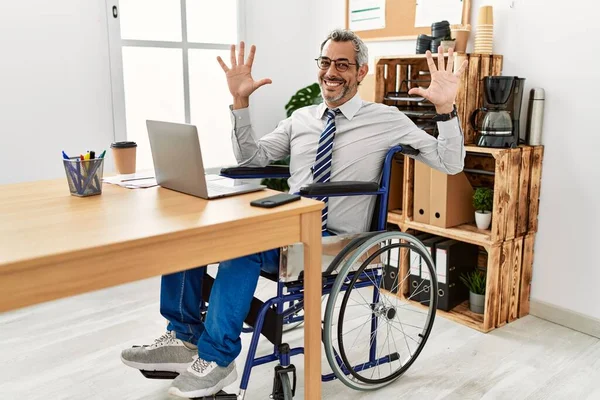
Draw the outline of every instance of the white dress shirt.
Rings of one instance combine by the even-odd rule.
[[[448,174],[455,174],[462,171],[465,154],[463,135],[457,118],[444,122],[438,122],[439,135],[437,139],[417,127],[413,121],[395,107],[364,101],[357,94],[338,108],[342,112],[335,117],[336,133],[334,141],[331,170],[331,181],[360,181],[379,182],[386,153],[392,147],[400,144],[409,145],[421,152],[414,158]],[[314,182],[311,170],[314,164],[320,136],[326,124],[326,104],[304,107],[296,111],[288,118],[280,122],[275,130],[257,139],[252,128],[248,109],[232,110],[232,122],[233,126],[232,141],[235,156],[240,166],[265,166],[272,162],[290,156],[290,193],[297,193],[301,187]],[[359,233],[369,229],[375,202],[375,196],[329,197],[328,229],[337,233]]]

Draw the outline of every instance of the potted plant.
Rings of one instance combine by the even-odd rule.
[[[480,270],[476,269],[466,274],[462,274],[460,278],[465,285],[469,290],[469,307],[472,312],[480,314],[484,314],[485,304],[486,280],[486,273]]]
[[[475,211],[475,216],[476,224],[479,229],[488,229],[490,225],[492,216],[493,196],[493,190],[488,188],[481,187],[476,189],[473,196],[473,204]]]
[[[444,53],[447,53],[450,48],[454,49],[455,47],[455,41],[449,34],[441,41],[441,45]]]

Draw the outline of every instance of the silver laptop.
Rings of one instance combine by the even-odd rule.
[[[200,145],[196,126],[192,125],[148,120],[146,121],[157,183],[162,187],[206,199],[210,199],[257,191],[265,188],[265,186],[252,183],[246,183],[217,175],[205,175]]]

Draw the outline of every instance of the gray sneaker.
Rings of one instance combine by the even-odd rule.
[[[185,342],[175,337],[175,332],[171,331],[156,339],[152,345],[136,346],[122,351],[121,355],[121,359],[124,364],[137,369],[147,371],[160,371],[181,373],[187,370],[197,356],[197,347],[189,342]]]
[[[220,367],[214,362],[209,362],[198,357],[191,366],[184,372],[179,375],[172,383],[168,393],[177,396],[187,398],[193,398],[209,396],[217,393],[225,387],[235,382],[237,378],[237,374],[235,361],[230,363],[228,367]]]

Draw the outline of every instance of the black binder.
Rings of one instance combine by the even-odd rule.
[[[387,251],[381,255],[383,263],[383,288],[393,293],[398,293],[398,277],[400,253],[400,248],[396,248]],[[395,225],[387,224],[387,230],[400,232],[400,229]],[[393,239],[386,242],[388,244],[399,243],[399,239]]]
[[[424,261],[421,266],[421,272],[420,277],[422,282],[421,285],[421,289],[422,289],[419,301],[422,305],[429,306],[430,296],[430,282],[429,271]],[[433,236],[433,237],[423,240],[422,241],[425,246],[428,250],[432,257],[434,265],[435,267],[436,260],[435,255],[435,248],[436,244],[447,240],[447,238],[437,236]]]
[[[437,308],[446,311],[450,310],[459,304],[468,299],[469,295],[468,288],[460,281],[460,275],[476,268],[477,264],[479,250],[478,246],[454,240],[447,240],[435,244],[435,252],[436,274],[438,282],[438,301]]]
[[[398,282],[399,260],[400,248],[395,248],[386,252],[384,257],[383,276],[383,288],[393,293],[398,293]],[[388,240],[388,244],[399,243],[399,239]]]
[[[409,294],[408,298],[415,301],[419,302],[421,299],[421,293],[423,288],[421,282],[421,258],[416,252],[411,250],[408,255],[409,259]],[[425,233],[415,234],[414,237],[421,241],[431,238],[433,235]],[[403,280],[403,277],[399,278]]]

